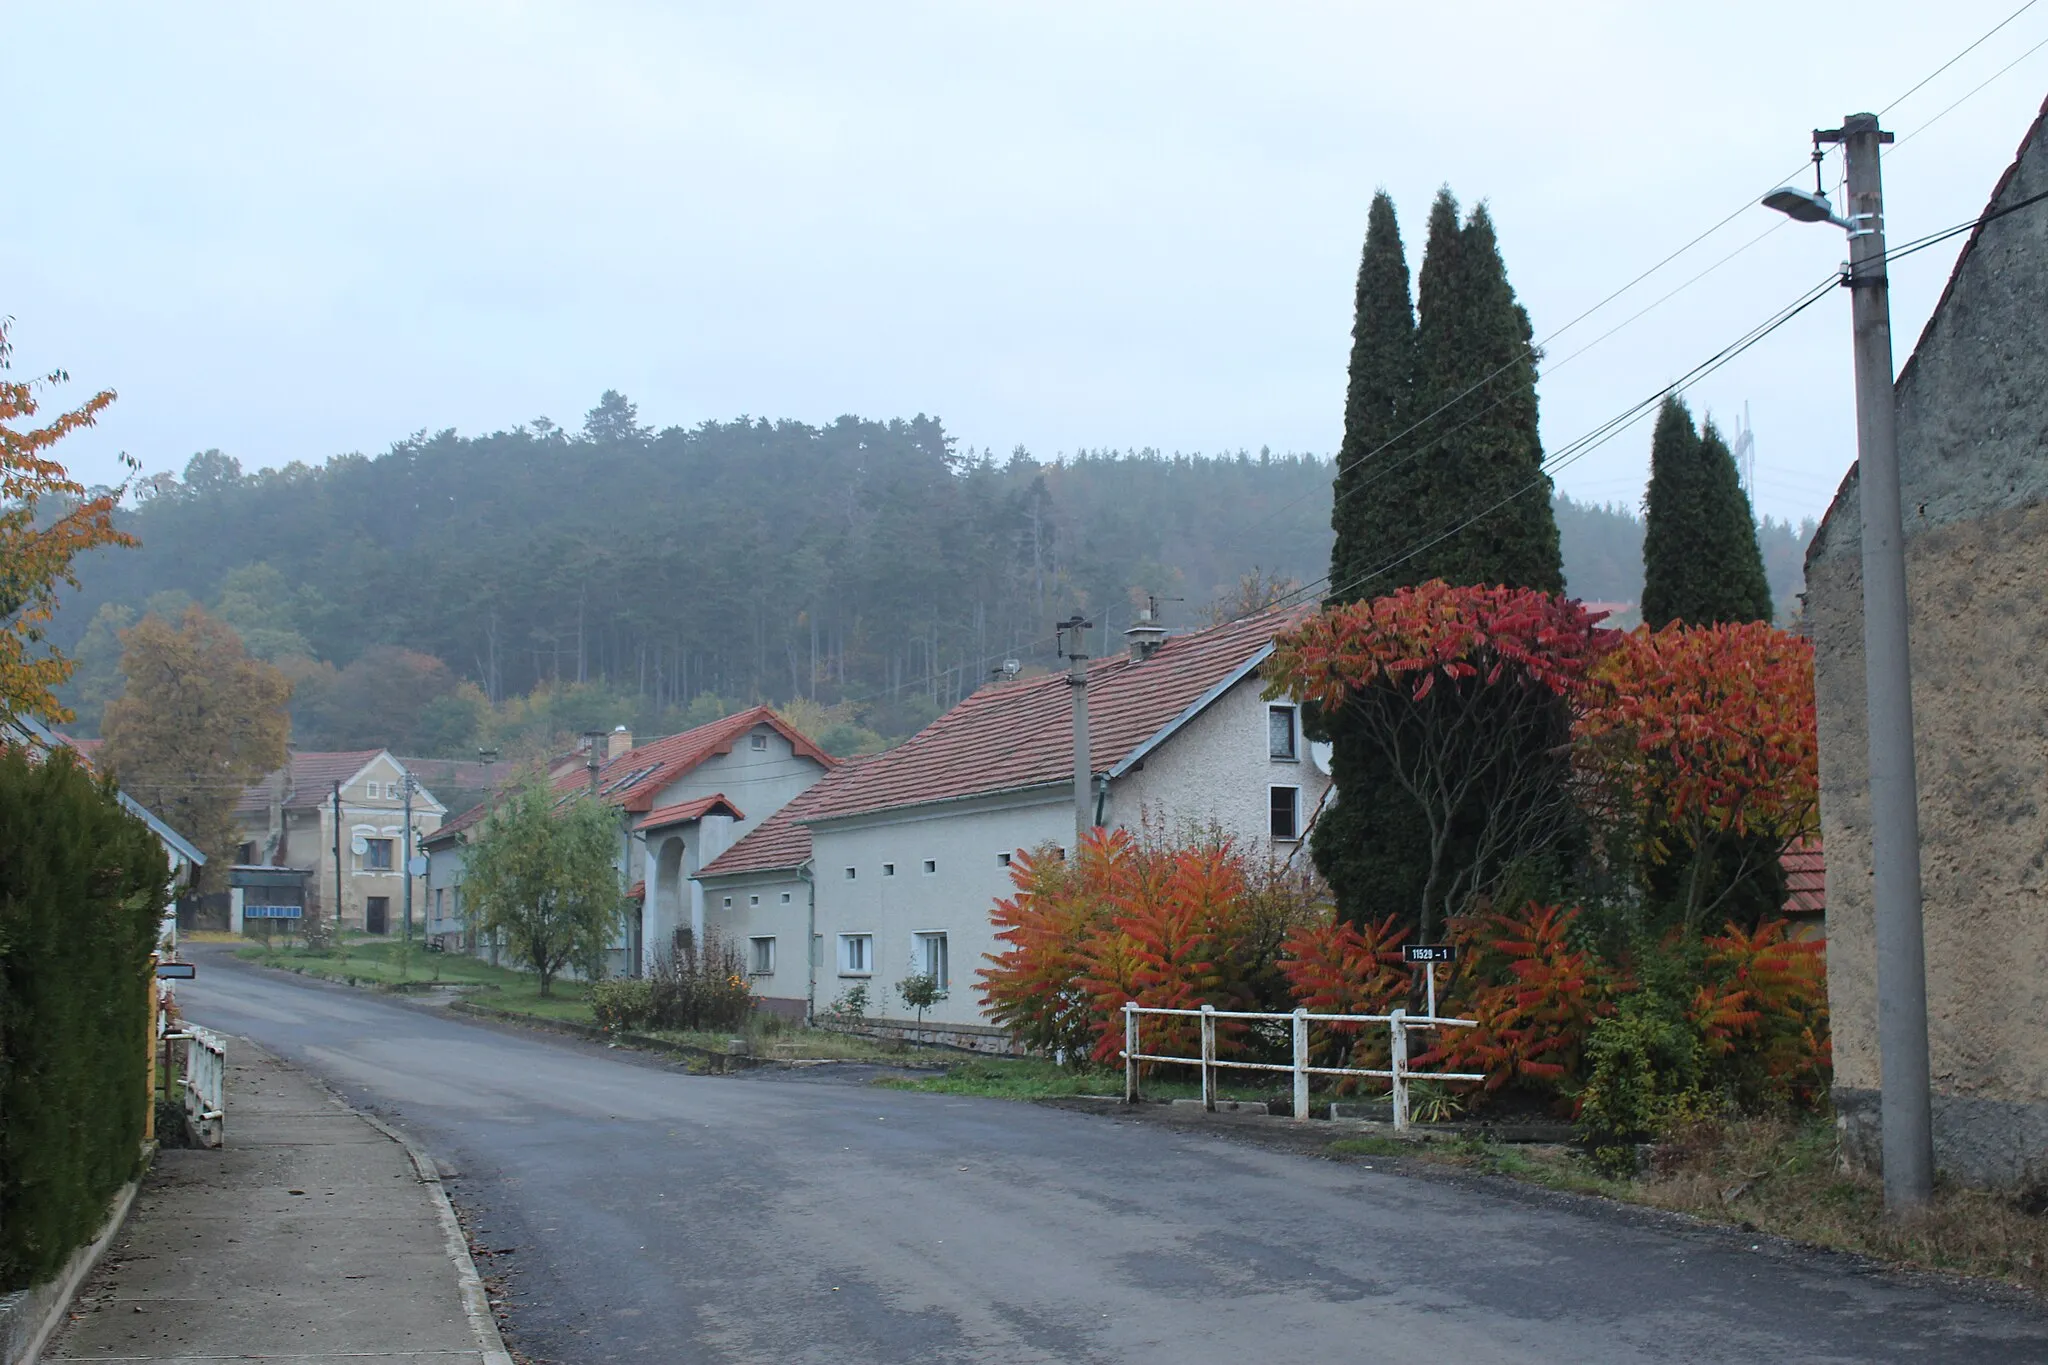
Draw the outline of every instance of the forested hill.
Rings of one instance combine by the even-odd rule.
[[[198,600],[236,624],[254,651],[282,660],[301,655],[297,712],[302,743],[383,743],[460,752],[476,729],[459,715],[404,734],[423,701],[377,714],[397,648],[441,660],[411,658],[405,686],[430,697],[467,679],[500,708],[537,689],[583,698],[560,725],[626,722],[645,734],[681,725],[690,709],[762,699],[861,703],[860,718],[884,734],[902,734],[975,688],[1005,656],[1051,663],[1050,624],[1079,608],[1097,622],[1096,649],[1115,648],[1145,592],[1162,597],[1168,625],[1196,624],[1236,594],[1246,576],[1314,583],[1329,566],[1330,467],[1320,457],[1087,452],[1052,463],[958,452],[937,420],[737,421],[649,433],[613,394],[574,436],[549,423],[476,437],[418,436],[373,459],[357,455],[251,473],[217,451],[194,457],[181,477],[156,475],[125,522],[143,547],[97,553],[81,566],[82,586],[59,615],[54,643],[87,656],[71,697],[88,732],[110,665],[111,630],[136,610]],[[1625,511],[1559,503],[1571,590],[1598,601],[1635,599],[1641,528]],[[366,656],[385,672],[357,679],[358,721],[313,724],[314,698]]]
[[[1044,466],[1020,452],[1005,459],[958,454],[937,421],[734,422],[646,433],[623,411],[597,413],[578,437],[551,426],[468,438],[449,433],[401,442],[387,454],[246,474],[225,455],[196,456],[181,479],[157,477],[128,523],[143,548],[93,556],[60,619],[73,640],[103,603],[138,605],[169,589],[213,606],[231,569],[263,561],[278,571],[288,596],[277,624],[296,630],[319,658],[345,664],[376,644],[433,654],[499,701],[546,683],[605,680],[659,711],[709,692],[728,699],[855,698],[925,714],[973,690],[1006,655],[1049,656],[1049,623],[1080,608],[1115,640],[1133,618],[1133,591],[1166,597],[1169,623],[1196,621],[1249,570],[1310,581],[1327,570],[1329,470],[1318,458],[1242,454],[1215,458],[1089,452]]]

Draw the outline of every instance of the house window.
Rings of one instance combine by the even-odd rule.
[[[915,965],[919,973],[933,977],[941,990],[949,989],[949,963],[947,935],[943,932],[923,932],[915,935]]]
[[[842,975],[866,976],[872,974],[872,934],[840,934],[839,939],[840,949],[839,970]]]
[[[729,909],[733,907],[733,897],[727,896],[722,898],[722,908]]]
[[[936,873],[936,860],[928,859],[923,861],[923,871],[925,875],[932,875]]]
[[[437,921],[444,917],[444,888],[436,888],[434,892],[434,916]]]
[[[1269,730],[1269,757],[1275,761],[1298,762],[1299,758],[1297,738],[1297,708],[1285,705],[1275,705],[1268,708]]]
[[[757,733],[750,736],[750,750],[756,752],[765,752],[768,748],[768,738],[765,734]]]
[[[785,891],[780,894],[780,903],[789,905],[792,901],[792,893]]]
[[[389,838],[370,838],[365,840],[364,868],[371,871],[392,871],[394,866],[393,859],[394,840]]]
[[[844,869],[844,875],[846,880],[852,880],[856,879],[857,873],[857,869],[850,866]]]
[[[751,951],[751,972],[755,975],[769,975],[774,972],[776,939],[770,935],[766,937],[754,937],[749,940]]]
[[[749,895],[749,906],[758,906],[760,903],[760,898],[758,894]]]
[[[1282,840],[1293,840],[1299,837],[1299,788],[1292,786],[1276,786],[1269,788],[1270,834],[1272,838]]]
[[[243,865],[254,865],[256,858],[256,845],[252,842],[244,842],[238,845],[237,856],[237,862]]]
[[[1011,865],[1013,854],[1010,852],[999,852],[997,855],[998,866],[1007,867]]]
[[[884,863],[882,866],[882,875],[885,877],[893,877],[895,874],[895,863]]]
[[[370,799],[377,799],[380,795],[380,784],[374,781],[365,783],[366,796]]]

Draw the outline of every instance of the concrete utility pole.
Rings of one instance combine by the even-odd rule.
[[[403,805],[403,856],[402,871],[404,879],[402,941],[409,945],[413,918],[413,877],[411,865],[413,855],[412,800],[416,784],[413,774],[407,772],[402,781]]]
[[[1881,145],[1893,140],[1868,113],[1848,115],[1840,129],[1815,132],[1816,143],[1841,143],[1845,151],[1857,410],[1868,747],[1878,991],[1883,1179],[1887,1207],[1897,1212],[1924,1205],[1932,1195],[1933,1157],[1922,894],[1906,580],[1880,165]]]
[[[333,851],[335,871],[335,899],[331,924],[337,944],[342,931],[342,890],[343,878],[342,855],[342,818],[341,785],[338,780],[333,783]]]
[[[1058,625],[1062,649],[1069,661],[1068,681],[1072,695],[1073,779],[1077,839],[1086,835],[1095,826],[1092,787],[1092,770],[1087,699],[1087,665],[1089,656],[1085,651],[1084,631],[1093,625],[1078,614]]]

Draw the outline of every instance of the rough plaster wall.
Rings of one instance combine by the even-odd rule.
[[[1274,761],[1268,752],[1267,703],[1261,696],[1262,682],[1255,677],[1239,683],[1148,756],[1143,766],[1114,785],[1106,815],[1111,823],[1136,830],[1144,820],[1163,825],[1170,835],[1186,824],[1219,824],[1248,849],[1285,858],[1299,840],[1276,845],[1269,837],[1269,787],[1276,785],[1300,787],[1298,818],[1305,829],[1330,781],[1309,760],[1307,740],[1297,732],[1298,761]]]
[[[1930,1049],[1937,1096],[1937,1147],[1944,1167],[1975,1178],[2014,1178],[2038,1163],[2048,1111],[2048,818],[2042,807],[2048,787],[2048,500],[2048,213],[2028,208],[1986,226],[1899,382],[1897,405],[1908,567],[1930,1014]],[[1858,485],[1852,472],[1809,553],[1806,617],[1815,640],[1837,1100],[1852,1147],[1867,1151],[1879,1078],[1865,731]],[[2004,204],[2048,189],[2048,152],[2038,137],[1998,200]]]

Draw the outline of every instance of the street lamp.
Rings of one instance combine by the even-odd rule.
[[[1786,187],[1771,192],[1762,203],[1800,222],[1830,222],[1847,230],[1851,257],[1842,282],[1851,289],[1857,412],[1859,502],[1862,525],[1863,608],[1875,935],[1877,947],[1883,1181],[1887,1208],[1897,1213],[1922,1206],[1932,1197],[1933,1160],[1921,874],[1902,515],[1880,168],[1881,145],[1893,141],[1871,113],[1846,116],[1841,129],[1814,131],[1816,165],[1824,142],[1844,145],[1849,214],[1837,217],[1825,194]]]

